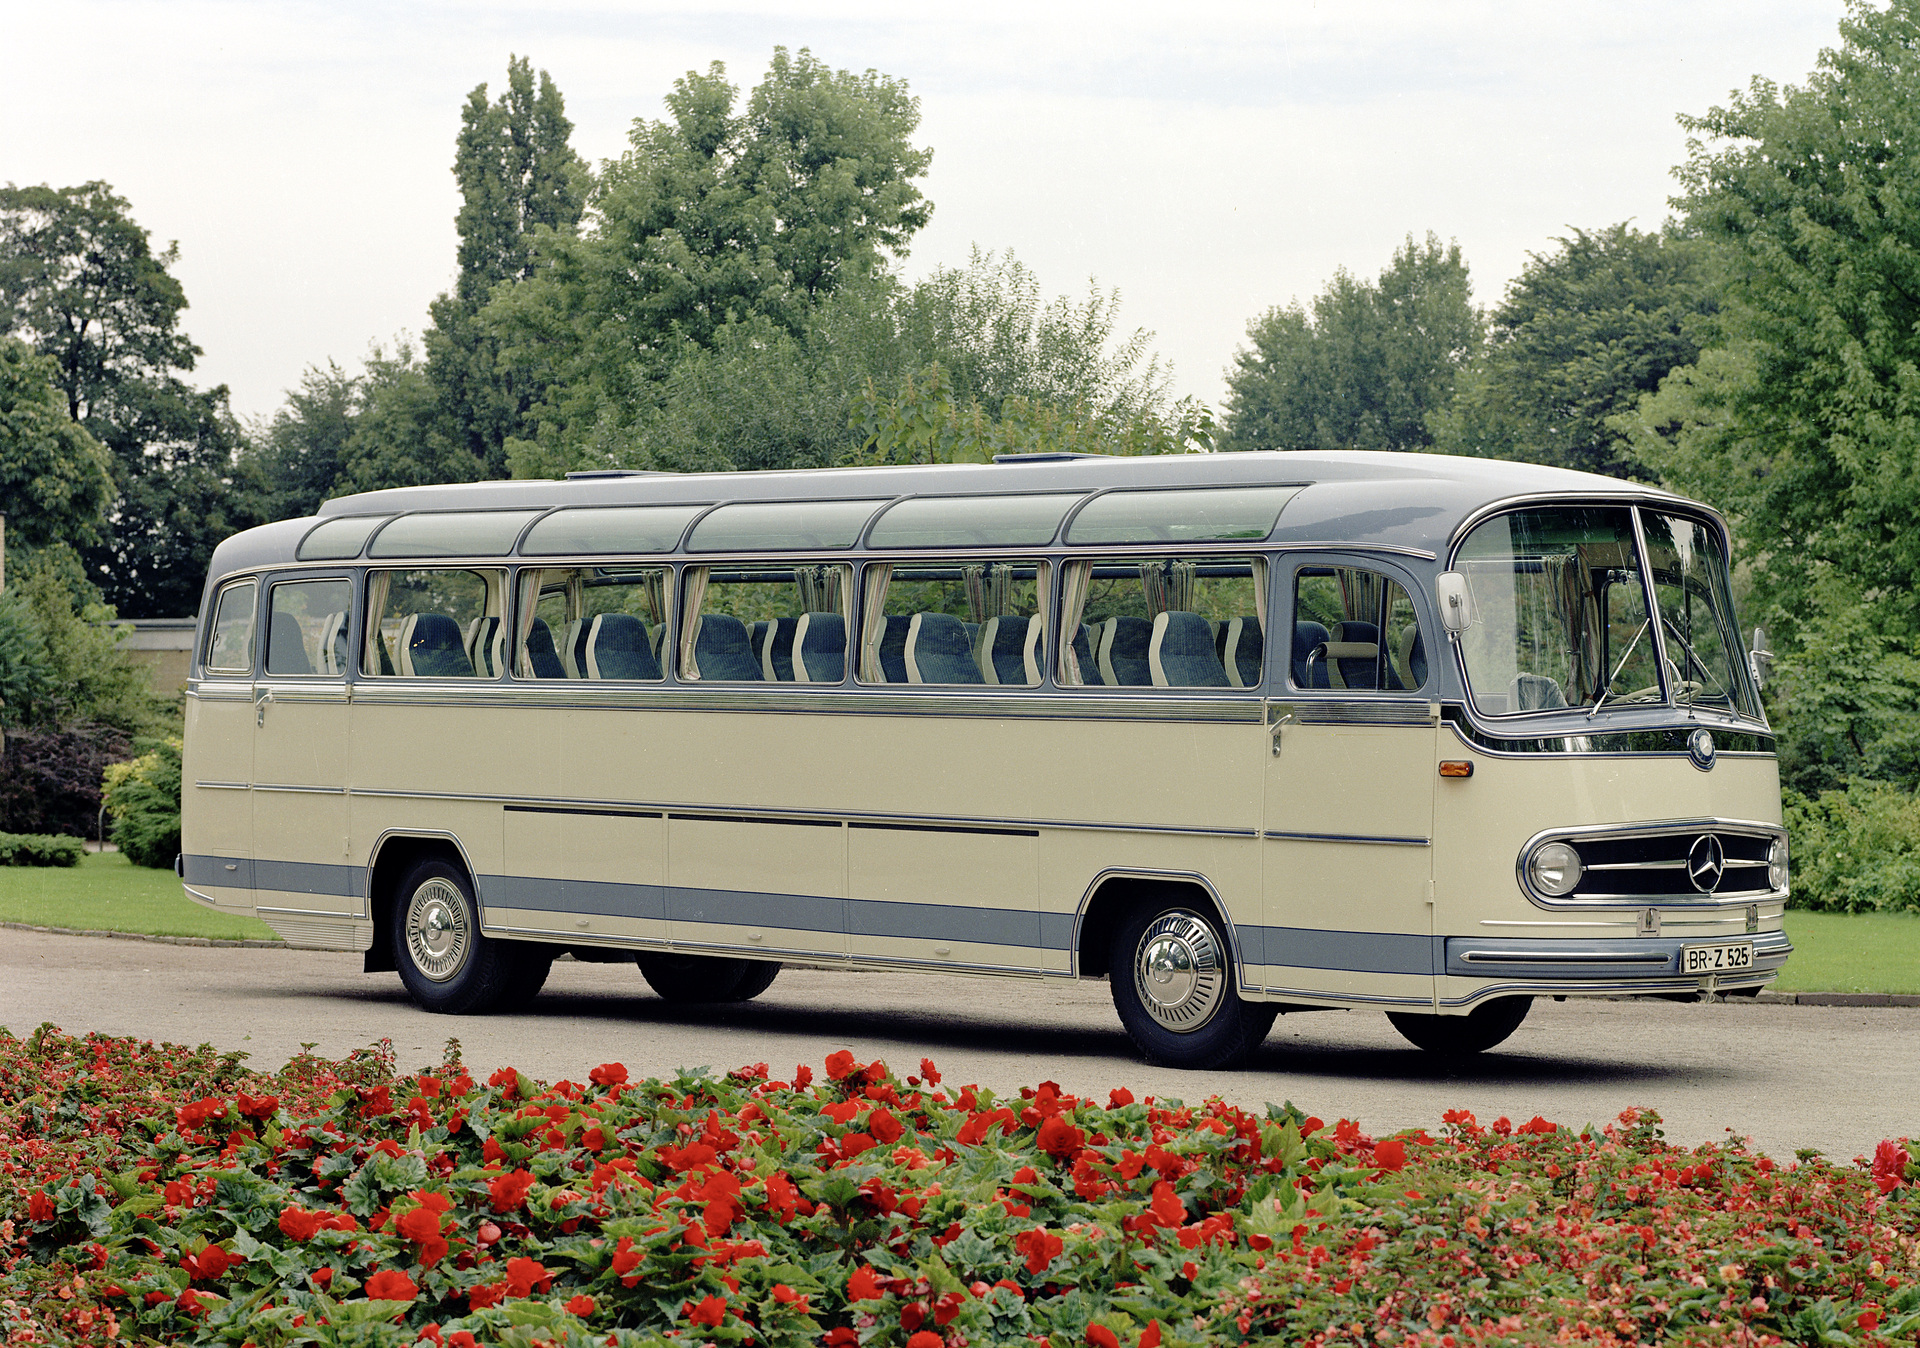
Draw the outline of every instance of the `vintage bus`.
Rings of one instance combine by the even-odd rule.
[[[226,540],[210,564],[188,702],[180,875],[191,898],[223,911],[257,915],[297,947],[364,952],[367,971],[397,971],[421,1006],[455,1014],[513,1006],[538,994],[554,957],[630,962],[670,1001],[741,1001],[766,989],[781,967],[918,970],[1035,980],[1105,978],[1127,1034],[1151,1061],[1208,1068],[1243,1059],[1284,1010],[1378,1007],[1421,1048],[1475,1053],[1511,1035],[1536,996],[1751,994],[1782,967],[1788,864],[1772,735],[1731,603],[1727,528],[1710,508],[1645,487],[1533,465],[1406,454],[1297,452],[1165,457],[1011,456],[990,464],[699,475],[612,472],[363,493]]]

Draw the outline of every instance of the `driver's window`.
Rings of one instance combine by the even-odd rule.
[[[1427,683],[1429,664],[1427,647],[1410,599],[1400,583],[1378,573],[1360,568],[1308,566],[1295,572],[1291,666],[1292,685],[1301,689],[1412,692]]]

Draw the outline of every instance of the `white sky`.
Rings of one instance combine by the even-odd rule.
[[[457,194],[449,169],[463,96],[482,80],[497,94],[512,52],[551,72],[566,98],[577,150],[594,163],[621,152],[634,117],[658,118],[672,79],[719,58],[743,89],[758,82],[773,46],[809,47],[828,64],[903,77],[922,101],[921,143],[937,152],[924,188],[937,210],[913,247],[906,275],[965,261],[970,245],[1012,249],[1052,292],[1083,292],[1089,277],[1123,292],[1122,324],[1148,328],[1176,371],[1176,390],[1215,402],[1248,320],[1271,304],[1312,296],[1339,265],[1370,277],[1409,231],[1460,240],[1484,305],[1555,235],[1632,218],[1645,228],[1662,221],[1685,140],[1674,114],[1703,111],[1757,74],[1799,84],[1836,39],[1841,0],[1345,0],[1218,4],[871,4],[814,0],[717,5],[629,0],[425,4],[0,0],[0,181],[67,185],[101,177],[126,197],[159,246],[177,238],[201,383],[226,382],[242,415],[269,414],[310,363],[356,364],[371,342],[425,327],[427,303],[453,280]]]

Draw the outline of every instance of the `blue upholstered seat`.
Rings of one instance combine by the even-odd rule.
[[[1149,686],[1153,682],[1147,657],[1152,637],[1152,624],[1138,616],[1122,615],[1109,618],[1102,626],[1097,656],[1103,683],[1112,686]]]
[[[266,672],[272,675],[310,676],[314,672],[305,648],[303,634],[297,619],[290,612],[274,611],[270,622]]]
[[[762,681],[760,665],[753,660],[749,633],[739,618],[725,614],[706,614],[699,619],[694,641],[694,662],[700,679],[718,681]]]
[[[463,634],[459,625],[449,616],[433,613],[411,615],[403,624],[401,634],[400,672],[403,676],[471,678],[475,672],[466,652]]]
[[[1429,670],[1423,639],[1418,624],[1409,624],[1400,635],[1396,649],[1396,657],[1391,674],[1391,687],[1405,691],[1417,690],[1425,685]]]
[[[473,668],[480,677],[496,677],[500,672],[500,661],[503,634],[501,618],[489,615],[474,619],[468,625],[463,637],[464,649]]]
[[[793,665],[793,643],[798,624],[797,618],[781,618],[770,622],[759,652],[759,664],[762,678],[766,681],[793,681],[795,677]]]
[[[909,682],[919,684],[981,684],[983,680],[974,659],[966,627],[959,619],[941,613],[920,613],[912,617],[904,650],[904,658]]]
[[[883,679],[888,683],[907,683],[908,679],[905,658],[905,645],[912,620],[910,615],[893,615],[885,617],[878,647],[878,658]]]
[[[762,660],[765,641],[772,624],[766,620],[758,620],[751,624],[749,631],[750,645],[756,662]]]
[[[1262,624],[1258,617],[1246,616],[1231,619],[1221,626],[1219,634],[1219,650],[1222,664],[1233,687],[1255,687],[1259,685],[1264,642]]]
[[[1291,657],[1292,678],[1295,685],[1304,688],[1328,688],[1330,684],[1323,656],[1316,658],[1328,639],[1327,629],[1319,623],[1308,620],[1294,623]]]
[[[1149,648],[1149,664],[1153,685],[1163,687],[1227,687],[1230,682],[1214,648],[1212,624],[1198,613],[1177,610],[1163,612],[1155,617]]]
[[[1379,628],[1373,623],[1349,620],[1335,625],[1329,636],[1330,656],[1344,686],[1350,689],[1376,689],[1379,664]],[[1363,655],[1340,655],[1342,646],[1351,649],[1371,646],[1371,651]]]
[[[985,683],[1002,685],[1026,685],[1040,681],[1027,668],[1029,637],[1033,625],[1027,617],[1015,615],[1001,615],[988,620],[981,632],[978,662]]]
[[[586,646],[587,677],[598,679],[660,679],[661,671],[649,645],[647,625],[637,617],[622,613],[606,613],[595,618],[589,628]]]
[[[1514,712],[1563,708],[1567,705],[1560,685],[1552,677],[1531,673],[1519,673],[1511,681],[1508,698],[1508,712]]]
[[[529,630],[526,642],[526,653],[528,664],[534,677],[541,679],[557,679],[565,677],[565,672],[556,649],[551,630],[543,619],[535,618]]]
[[[349,635],[349,615],[343,611],[324,615],[320,627],[319,657],[320,665],[316,672],[325,675],[341,675],[347,672],[350,658]]]
[[[836,612],[808,612],[797,620],[794,638],[794,674],[797,682],[834,683],[844,679],[847,640],[844,616]]]
[[[1081,680],[1085,686],[1102,686],[1103,681],[1095,652],[1097,645],[1097,629],[1082,623],[1077,631],[1072,645]]]

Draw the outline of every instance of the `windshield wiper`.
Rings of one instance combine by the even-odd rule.
[[[1710,666],[1701,658],[1696,650],[1671,619],[1663,615],[1662,620],[1663,627],[1675,641],[1682,645],[1693,667],[1713,681],[1715,694],[1720,697],[1729,697],[1728,690],[1714,674]],[[1689,701],[1698,702],[1697,696]]]
[[[1639,640],[1646,634],[1652,618],[1641,624],[1602,690],[1600,696],[1587,714],[1589,720],[1596,714],[1610,694],[1613,683],[1636,648]]]

